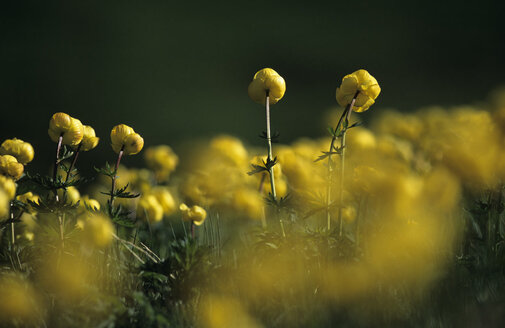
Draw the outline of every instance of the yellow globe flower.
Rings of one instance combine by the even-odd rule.
[[[0,221],[7,219],[10,211],[10,201],[9,197],[6,192],[2,189],[0,189]]]
[[[6,193],[7,197],[11,200],[15,197],[16,190],[16,186],[15,182],[11,178],[1,175],[0,176],[0,190],[2,190]]]
[[[241,141],[237,138],[230,136],[226,135],[222,135],[212,139],[210,143],[210,148],[218,154],[222,156],[231,162],[238,167],[246,165],[248,158],[248,154],[246,149]]]
[[[80,200],[79,207],[84,210],[88,210],[86,209],[89,208],[94,211],[99,211],[101,207],[99,202],[96,200],[91,198],[87,195],[85,195],[80,198]]]
[[[38,311],[34,311],[42,304],[38,304],[38,297],[34,288],[26,281],[20,277],[12,276],[5,276],[0,279],[0,290],[2,291],[0,294],[0,320],[9,327],[9,322],[14,321],[21,320],[26,323],[26,320],[35,320]]]
[[[249,97],[254,101],[261,104],[265,104],[266,100],[267,91],[269,96],[269,104],[276,104],[284,95],[286,88],[285,81],[277,72],[270,68],[264,68],[255,74],[252,81],[249,85],[248,90]]]
[[[130,127],[124,124],[119,124],[112,129],[111,134],[111,141],[113,150],[118,153],[122,150],[125,155],[132,155],[136,154],[142,150],[144,144],[144,140],[139,134],[134,132],[133,128]]]
[[[236,191],[233,196],[233,205],[234,209],[238,212],[244,213],[248,217],[252,219],[262,220],[263,214],[264,202],[260,193],[255,190],[243,188]]]
[[[148,194],[141,196],[137,205],[137,211],[136,211],[138,218],[145,219],[152,223],[161,221],[163,217],[163,206],[159,202],[157,198],[152,194]]]
[[[15,180],[19,179],[23,173],[24,169],[24,168],[23,164],[19,163],[15,157],[10,155],[0,155],[0,174],[2,174],[12,178]]]
[[[373,105],[381,90],[376,79],[365,70],[361,69],[350,74],[343,77],[342,84],[336,89],[336,98],[338,103],[343,107],[349,105],[357,92],[358,94],[353,109],[356,112],[362,112],[367,110],[372,105]]]
[[[89,245],[99,248],[105,248],[112,242],[113,238],[114,227],[110,220],[106,217],[102,215],[92,215],[84,222],[83,229],[83,238],[85,242]]]
[[[159,187],[157,187],[152,189],[151,193],[155,196],[161,206],[162,206],[164,215],[168,216],[176,212],[177,207],[175,199],[167,188]]]
[[[67,188],[66,196],[67,200],[67,202],[74,204],[78,202],[80,199],[80,194],[76,187],[71,186]],[[62,189],[58,189],[57,193],[59,197],[60,200],[62,200],[64,195],[64,190]]]
[[[83,138],[81,142],[81,146],[80,150],[83,151],[88,151],[93,149],[98,145],[99,139],[100,138],[96,137],[95,131],[91,126],[85,125],[83,127]]]
[[[179,161],[179,159],[172,149],[172,148],[167,145],[159,145],[147,148],[145,152],[144,151],[144,156],[147,166],[154,171],[158,180],[166,180],[169,176],[175,169]]]
[[[199,226],[203,224],[205,220],[207,215],[206,211],[202,207],[195,205],[190,208],[185,204],[183,204],[185,203],[181,204],[179,208],[182,213],[183,220],[188,221],[192,221],[195,225]]]
[[[58,142],[60,136],[62,136],[62,143],[66,145],[72,146],[76,146],[82,141],[84,130],[82,123],[77,119],[73,118],[67,114],[59,112],[54,114],[50,120],[48,133],[52,141]]]
[[[0,147],[0,155],[10,155],[15,157],[19,163],[26,164],[32,161],[34,157],[34,150],[31,144],[22,140],[15,138],[11,139],[8,139],[4,141]]]

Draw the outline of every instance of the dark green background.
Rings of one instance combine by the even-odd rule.
[[[114,159],[109,146],[109,130],[117,123],[129,124],[145,138],[146,145],[164,143],[175,146],[190,138],[226,133],[237,135],[253,145],[262,143],[256,137],[264,128],[263,109],[247,97],[247,86],[255,72],[264,67],[272,67],[286,79],[287,95],[273,110],[273,125],[281,134],[281,142],[288,142],[303,136],[318,136],[324,133],[321,114],[336,105],[335,89],[344,75],[360,68],[368,69],[379,81],[382,92],[373,111],[388,107],[409,110],[430,104],[455,105],[482,101],[492,88],[505,82],[505,32],[502,7],[496,2],[479,1],[401,2],[358,1],[308,2],[250,1],[200,2],[144,1],[13,1],[1,4],[0,17],[1,44],[0,73],[1,139],[17,137],[32,143],[36,150],[35,167],[48,167],[55,148],[47,135],[48,120],[54,112],[64,111],[93,126],[102,140],[98,149],[85,155],[95,164]],[[360,116],[367,122],[373,115],[372,111]],[[138,156],[127,160],[132,163],[140,161]]]

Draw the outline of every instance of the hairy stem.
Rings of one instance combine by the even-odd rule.
[[[273,160],[272,145],[271,137],[270,120],[270,111],[269,96],[269,92],[267,89],[266,94],[266,100],[265,104],[266,110],[266,129],[267,137],[268,157],[268,162],[271,162]],[[274,176],[274,172],[273,167],[270,167],[268,172],[269,172],[270,177],[271,189],[272,196],[275,201],[277,200],[275,185]]]
[[[115,167],[114,174],[112,178],[111,187],[110,200],[110,204],[111,208],[112,208],[114,200],[115,182],[116,184],[117,173],[120,162],[124,152],[124,146],[123,146],[120,151],[118,155],[117,161]]]

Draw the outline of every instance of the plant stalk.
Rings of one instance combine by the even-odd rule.
[[[114,200],[115,182],[116,184],[117,173],[120,162],[124,152],[124,146],[123,146],[120,151],[118,155],[117,161],[115,167],[114,174],[112,178],[111,186],[110,203],[111,208],[112,208]]]
[[[266,110],[266,130],[267,136],[268,156],[268,162],[272,161],[273,159],[272,144],[271,138],[270,117],[269,91],[267,89],[266,94],[266,100],[265,104]],[[273,167],[270,167],[268,171],[270,176],[271,190],[272,196],[275,201],[277,200],[276,190],[275,187],[274,174]]]

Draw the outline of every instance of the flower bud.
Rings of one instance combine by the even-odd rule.
[[[19,163],[26,164],[32,161],[34,156],[34,150],[31,144],[22,140],[15,138],[11,139],[8,139],[4,141],[0,147],[0,155],[10,155],[15,157]]]
[[[269,103],[274,104],[278,102],[284,95],[286,88],[285,81],[277,72],[270,68],[264,68],[256,73],[252,81],[249,85],[248,90],[249,97],[254,101],[261,104],[265,104],[266,100],[267,91],[269,96]]]
[[[356,94],[358,92],[355,103],[354,104],[353,111],[358,112],[366,111],[371,105],[373,105],[381,90],[376,79],[365,70],[361,69],[344,77],[340,86],[336,91],[336,98],[338,103],[343,107],[349,105]]]
[[[181,204],[179,208],[182,213],[183,220],[188,221],[192,221],[195,225],[199,226],[202,225],[205,220],[207,215],[206,211],[202,207],[195,205],[190,208],[185,204],[183,204],[185,203]]]
[[[138,134],[134,132],[133,128],[130,127],[124,124],[121,124],[114,127],[111,132],[111,142],[113,150],[118,154],[122,149],[125,155],[132,155],[136,154],[142,150],[144,143],[143,138]]]
[[[23,173],[24,169],[24,166],[16,160],[16,158],[10,155],[0,155],[0,174],[2,174],[12,178],[15,180],[19,179]]]
[[[49,123],[49,128],[48,132],[50,137],[53,142],[58,142],[60,136],[62,136],[62,143],[71,146],[75,146],[79,144],[83,138],[84,130],[82,123],[77,119],[73,118],[67,114],[59,112],[54,114],[51,119]]]
[[[11,178],[1,175],[0,176],[0,190],[2,190],[6,193],[9,198],[9,199],[13,199],[15,197],[16,191],[16,186],[15,182]]]
[[[60,200],[62,200],[64,195],[65,194],[67,202],[73,204],[77,203],[80,199],[80,194],[76,187],[72,186],[71,186],[67,188],[67,192],[65,193],[64,190],[65,189],[58,189],[57,192],[58,195]]]
[[[93,149],[98,145],[99,139],[100,138],[96,137],[95,131],[91,126],[85,125],[83,127],[83,138],[81,142],[81,146],[80,150],[83,151],[88,151]]]
[[[157,146],[153,146],[146,149],[144,156],[147,166],[154,171],[158,180],[166,180],[170,174],[174,171],[178,163],[179,159],[177,155],[173,152],[172,148],[167,145],[161,145]]]
[[[85,222],[83,226],[83,238],[85,242],[89,245],[99,248],[104,248],[112,242],[113,238],[114,227],[110,220],[106,217],[102,215],[91,215]]]
[[[155,222],[161,221],[163,217],[163,208],[155,196],[151,194],[147,194],[140,197],[137,207],[137,216],[140,218],[145,219],[152,223]]]

